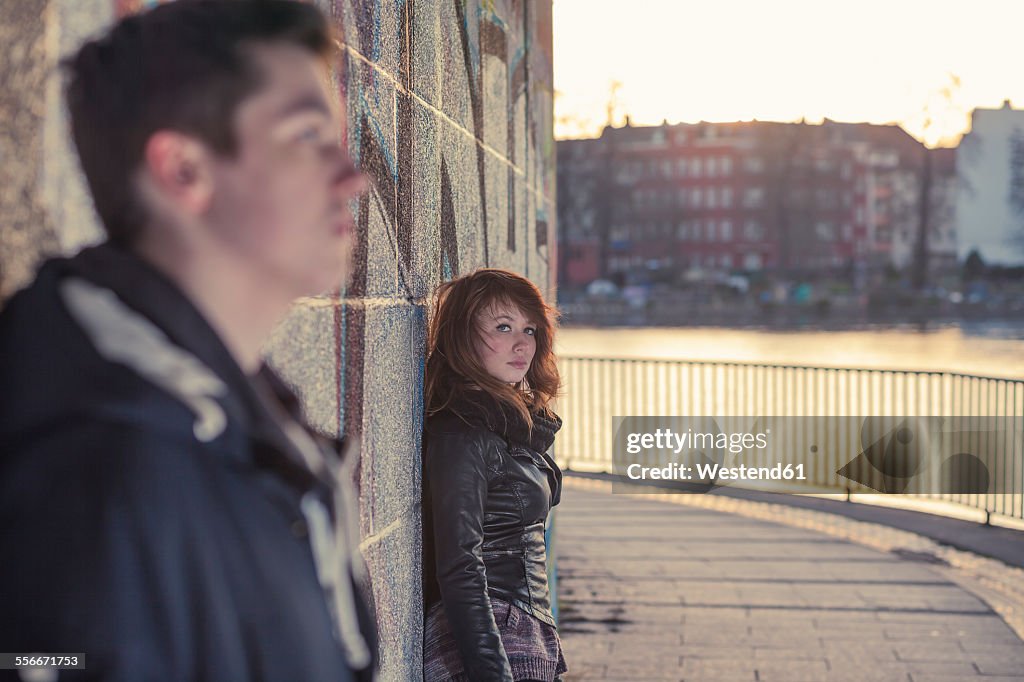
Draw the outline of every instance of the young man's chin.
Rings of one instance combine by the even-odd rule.
[[[347,266],[333,273],[330,277],[325,277],[318,282],[311,284],[310,288],[314,290],[304,295],[308,296],[333,296],[347,287],[349,280],[351,270]]]
[[[305,291],[299,296],[319,296],[323,295],[330,296],[347,287],[352,271],[352,261],[350,249],[342,249],[340,255],[330,263],[321,262],[320,267],[307,272],[308,278],[305,283]]]

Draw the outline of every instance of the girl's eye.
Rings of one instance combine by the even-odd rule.
[[[531,327],[529,327],[525,330],[529,335],[534,336],[536,335],[536,329]]]
[[[497,330],[500,331],[504,331],[511,330],[511,329],[510,325],[503,323],[502,323],[497,326]]]

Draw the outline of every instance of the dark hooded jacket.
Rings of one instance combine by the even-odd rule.
[[[0,595],[0,641],[4,651],[84,653],[85,670],[63,671],[60,680],[371,680],[376,648],[374,622],[360,582],[365,575],[349,529],[337,545],[343,560],[317,563],[327,527],[337,522],[352,528],[352,493],[341,483],[344,460],[311,432],[303,443],[318,448],[326,469],[310,468],[294,434],[286,436],[276,409],[302,424],[297,399],[267,367],[256,377],[246,377],[205,319],[171,281],[127,251],[103,244],[71,258],[46,262],[32,285],[12,298],[0,315]],[[323,566],[340,566],[331,581]]]
[[[460,401],[428,418],[424,435],[424,470],[423,487],[424,529],[423,566],[425,606],[443,600],[447,617],[469,680],[480,681],[512,681],[511,670],[490,605],[489,595],[502,599],[548,624],[554,625],[547,575],[544,529],[550,509],[559,502],[562,472],[547,452],[562,421],[550,411],[534,413],[532,432],[516,412],[506,408],[485,391],[471,391],[472,398]]]

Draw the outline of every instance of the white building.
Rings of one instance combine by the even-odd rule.
[[[972,114],[971,131],[963,138],[958,149],[956,163],[959,179],[956,214],[958,255],[962,261],[975,248],[987,264],[1024,264],[1024,215],[1016,210],[1011,200],[1011,187],[1024,185],[1024,169],[1011,163],[1016,145],[1018,160],[1024,152],[1024,110],[1012,109],[1008,99],[1000,109],[976,109]]]

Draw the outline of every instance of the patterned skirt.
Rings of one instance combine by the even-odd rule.
[[[556,681],[567,670],[556,628],[543,622],[524,611],[492,596],[490,600],[495,619],[515,680],[542,680],[548,682]],[[427,610],[424,631],[424,682],[471,682],[463,669],[462,661],[448,623],[442,603],[438,601]]]

